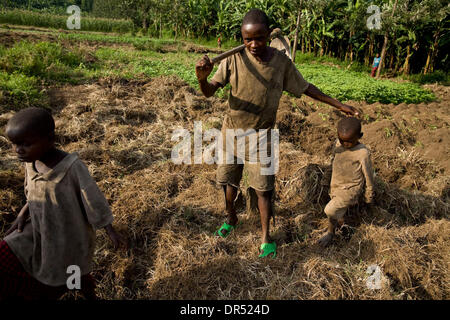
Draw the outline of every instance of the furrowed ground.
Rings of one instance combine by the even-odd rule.
[[[109,201],[115,217],[115,226],[129,241],[130,250],[114,252],[104,231],[98,232],[94,276],[98,283],[98,295],[104,299],[449,299],[450,228],[449,215],[450,181],[449,132],[450,112],[449,87],[428,84],[427,89],[409,83],[370,79],[367,74],[349,72],[342,68],[311,63],[297,65],[307,80],[363,111],[363,141],[372,151],[377,187],[376,204],[372,209],[353,207],[348,216],[349,234],[339,234],[333,246],[323,250],[315,244],[327,223],[323,209],[328,199],[328,187],[320,184],[323,172],[329,165],[331,147],[335,139],[335,127],[341,115],[332,108],[305,97],[298,99],[283,94],[277,116],[277,126],[280,131],[280,168],[276,181],[276,225],[270,227],[278,245],[277,259],[258,259],[260,224],[258,214],[246,209],[246,179],[242,181],[241,195],[238,199],[239,217],[243,224],[226,240],[214,237],[213,233],[224,221],[223,192],[214,185],[216,165],[175,165],[171,160],[172,134],[177,127],[193,131],[194,121],[202,121],[203,129],[220,128],[227,107],[225,90],[208,100],[199,93],[194,74],[194,64],[205,52],[214,57],[215,50],[184,42],[150,40],[137,37],[108,36],[94,33],[55,32],[41,29],[0,28],[0,91],[0,237],[4,234],[24,203],[22,166],[16,159],[4,134],[4,126],[15,110],[30,105],[46,106],[52,110],[56,121],[59,146],[68,152],[78,152]],[[383,271],[382,289],[372,290],[366,286],[368,266],[377,264]],[[78,296],[66,295],[64,299],[72,299]]]

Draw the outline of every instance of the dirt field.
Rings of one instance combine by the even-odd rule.
[[[66,48],[88,48],[88,51],[92,52],[101,47],[126,48],[134,48],[134,45],[130,43],[120,42],[113,42],[93,40],[74,40],[62,39],[58,37],[58,34],[70,34],[69,31],[60,29],[57,33],[48,29],[22,26],[16,28],[13,26],[9,26],[5,29],[5,25],[0,25],[0,44],[7,48],[11,47],[16,43],[21,41],[38,42],[59,42]],[[169,42],[158,46],[157,51],[162,53],[175,52],[178,50],[182,50],[190,52],[209,54],[219,54],[225,51],[223,49],[211,48],[195,44],[189,42],[179,41],[172,43]],[[84,32],[87,34],[91,34],[113,36],[119,36],[119,34],[94,32]]]
[[[224,99],[202,97],[200,93],[175,77],[162,77],[149,80],[130,81],[108,78],[86,85],[54,87],[48,89],[57,128],[58,144],[67,152],[78,152],[109,201],[115,217],[115,226],[129,241],[130,250],[114,252],[103,230],[98,233],[94,276],[98,283],[98,295],[104,299],[450,299],[450,224],[449,219],[450,177],[449,146],[450,102],[449,87],[429,86],[440,99],[434,103],[414,105],[389,105],[348,102],[364,111],[363,141],[372,151],[377,185],[376,204],[372,209],[353,207],[347,216],[350,232],[339,234],[333,246],[323,250],[315,244],[327,224],[323,209],[328,199],[328,187],[320,184],[323,172],[329,164],[329,152],[336,137],[335,128],[341,114],[304,96],[300,99],[283,95],[277,117],[280,134],[280,169],[276,181],[276,225],[270,227],[278,245],[277,259],[259,259],[260,224],[258,214],[246,211],[245,196],[239,197],[239,217],[243,224],[226,240],[214,237],[213,233],[224,221],[223,192],[214,185],[216,165],[176,165],[171,161],[172,133],[178,126],[193,131],[194,121],[202,121],[204,128],[220,128],[227,105]],[[0,237],[23,205],[23,169],[11,151],[5,137],[0,135]],[[368,266],[377,264],[383,272],[381,290],[369,290],[366,284]],[[1,134],[12,113],[0,114]],[[242,195],[246,194],[246,185],[242,181]]]

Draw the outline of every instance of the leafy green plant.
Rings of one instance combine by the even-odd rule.
[[[4,100],[6,102],[10,109],[17,109],[24,106],[29,106],[34,105],[39,102],[39,99],[43,96],[37,86],[39,81],[34,77],[28,77],[22,74],[16,72],[16,73],[9,74],[5,72],[0,70],[0,100]],[[0,112],[6,111],[0,108]]]
[[[393,132],[388,128],[384,128],[385,134],[387,138],[390,138],[393,134]]]
[[[329,114],[325,113],[319,113],[319,115],[323,121],[327,121],[329,118],[330,117]]]
[[[414,146],[416,147],[423,148],[424,146],[422,142],[418,141],[417,141]]]
[[[399,83],[388,80],[378,80],[370,77],[368,74],[344,70],[335,67],[315,64],[297,64],[297,67],[307,81],[314,84],[327,94],[340,100],[345,101],[351,100],[362,101],[369,103],[379,102],[389,104],[412,103],[429,102],[435,100],[435,96],[431,91],[422,88],[418,85],[413,83]]]
[[[72,82],[73,78],[76,74],[75,70],[83,61],[81,54],[67,50],[57,43],[44,42],[34,43],[23,41],[16,43],[12,48],[0,48],[1,55],[0,58],[0,69],[10,73],[17,72],[25,75],[38,77],[49,80],[54,80],[66,82]]]

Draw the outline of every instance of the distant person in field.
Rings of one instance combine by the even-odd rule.
[[[117,234],[112,225],[113,218],[107,201],[86,167],[76,153],[69,154],[55,147],[55,123],[49,112],[40,108],[27,108],[16,113],[8,122],[5,131],[20,161],[25,163],[25,194],[27,202],[20,212],[17,218],[0,243],[0,298],[19,297],[26,299],[58,299],[68,290],[66,284],[71,273],[67,273],[69,265],[79,267],[81,279],[81,291],[87,299],[95,299],[95,283],[91,275],[95,242],[95,229],[104,228],[116,248],[124,243],[121,237]]]
[[[330,244],[335,234],[336,229],[344,224],[344,216],[349,206],[356,204],[359,200],[361,195],[364,194],[365,203],[371,204],[374,196],[374,178],[370,153],[364,144],[360,143],[359,140],[363,135],[361,131],[361,124],[359,120],[353,117],[347,117],[339,121],[337,129],[338,138],[333,153],[331,182],[330,185],[330,193],[331,199],[324,210],[328,218],[328,226],[326,234],[318,241],[320,245],[326,246]]]
[[[212,96],[219,88],[223,88],[228,83],[232,84],[229,99],[229,110],[224,119],[222,128],[223,146],[235,143],[236,137],[231,141],[226,140],[226,129],[249,131],[247,130],[259,130],[259,134],[265,135],[259,129],[273,129],[278,106],[283,90],[299,97],[304,94],[333,106],[345,113],[353,115],[358,113],[353,107],[344,104],[324,94],[316,87],[305,80],[292,62],[286,55],[274,48],[267,46],[270,33],[268,16],[262,11],[257,9],[252,9],[244,16],[241,28],[242,37],[246,48],[240,52],[225,59],[221,62],[216,73],[208,83],[208,78],[214,66],[206,54],[196,65],[196,73],[202,93],[207,97]],[[250,161],[246,155],[245,159],[238,158],[234,152],[230,157],[235,157],[233,164],[218,163],[217,176],[217,182],[222,186],[225,193],[227,220],[217,231],[217,236],[226,237],[237,227],[238,219],[234,204],[244,167],[248,173],[247,185],[255,190],[260,214],[262,229],[260,252],[259,257],[276,256],[276,244],[271,238],[269,232],[269,225],[270,219],[273,215],[271,201],[275,180],[274,174],[267,174],[263,171],[272,164]],[[272,150],[269,132],[267,136],[266,150]]]
[[[375,59],[374,57],[372,68],[371,77],[375,77],[377,69],[378,69],[380,62],[381,59],[379,54],[377,52]]]
[[[222,42],[222,38],[220,34],[217,40],[218,48],[221,48]]]

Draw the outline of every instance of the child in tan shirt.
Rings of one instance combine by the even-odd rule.
[[[358,113],[353,107],[345,105],[321,92],[318,88],[304,80],[297,68],[286,55],[274,48],[267,46],[270,33],[268,17],[262,10],[252,9],[244,16],[241,29],[242,37],[246,48],[221,62],[216,73],[209,82],[208,77],[214,67],[207,55],[196,64],[196,73],[202,93],[207,97],[211,96],[219,89],[230,83],[229,110],[224,119],[222,130],[224,145],[229,146],[235,143],[226,139],[226,130],[242,131],[257,130],[264,132],[270,131],[274,126],[278,107],[282,92],[286,91],[298,97],[304,94],[331,105],[343,112],[354,116]],[[227,237],[237,225],[238,221],[234,203],[244,167],[248,170],[248,183],[258,196],[258,208],[260,212],[262,229],[260,257],[276,256],[276,244],[269,235],[269,220],[273,216],[271,201],[276,174],[265,171],[270,165],[261,161],[250,161],[246,158],[240,160],[233,154],[229,155],[236,160],[232,163],[219,163],[217,171],[217,181],[224,189],[228,219],[216,233],[222,237]],[[266,134],[267,144],[266,150],[272,150],[270,139],[270,134]],[[253,154],[260,154],[260,149]]]
[[[362,193],[364,192],[365,202],[369,204],[372,203],[374,195],[374,181],[372,165],[370,157],[370,152],[365,145],[359,142],[363,134],[361,131],[361,124],[359,120],[352,117],[348,117],[339,121],[338,126],[338,140],[333,153],[332,168],[332,174],[330,188],[330,193],[331,199],[324,209],[329,221],[327,233],[318,241],[320,245],[327,246],[333,238],[338,225],[342,225],[344,221],[344,215],[348,207],[357,203]]]
[[[115,247],[119,247],[124,242],[111,225],[113,218],[107,201],[90,175],[88,170],[76,153],[68,154],[54,146],[54,122],[52,117],[46,110],[38,108],[27,108],[16,113],[9,121],[6,127],[6,135],[12,143],[20,161],[25,163],[25,193],[27,201],[5,238],[0,243],[0,298],[15,296],[32,299],[37,298],[59,298],[67,289],[66,285],[69,275],[68,266],[78,267],[82,277],[81,286],[82,293],[88,298],[95,298],[95,285],[90,277],[95,246],[95,229],[105,228]]]

